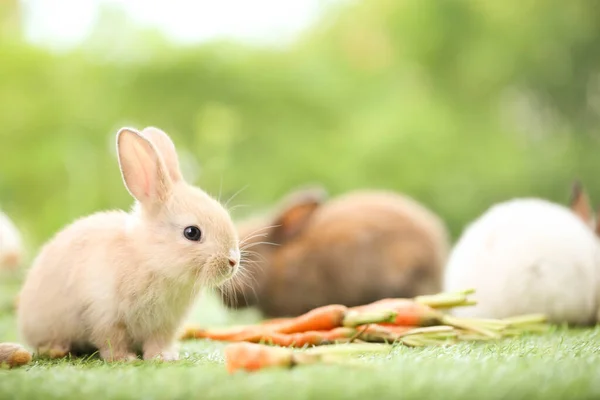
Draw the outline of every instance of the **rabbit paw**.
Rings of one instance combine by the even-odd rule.
[[[57,359],[65,357],[69,352],[69,347],[64,345],[58,345],[54,344],[54,345],[41,346],[38,350],[38,355],[42,357],[46,357],[52,359]]]
[[[133,353],[125,351],[114,351],[114,349],[106,349],[100,351],[100,357],[104,360],[108,362],[132,362],[138,360],[137,356]]]
[[[177,344],[170,338],[166,340],[160,337],[150,338],[144,345],[143,350],[143,356],[144,360],[154,360],[156,359],[162,361],[175,361],[179,360],[179,350]]]
[[[179,354],[177,351],[171,350],[167,350],[169,351],[163,351],[159,353],[155,354],[147,352],[148,353],[144,353],[144,360],[156,360],[168,362],[173,361],[178,361],[179,359]]]

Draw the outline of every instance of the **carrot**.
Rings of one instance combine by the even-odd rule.
[[[388,330],[379,332],[372,328],[366,329],[362,332],[356,329],[347,327],[340,327],[330,330],[311,331],[288,334],[273,331],[256,329],[243,332],[233,332],[229,334],[223,331],[201,330],[194,331],[193,338],[202,338],[221,341],[260,343],[262,342],[283,347],[294,347],[317,346],[337,342],[348,341],[355,337],[363,337],[369,341],[384,342],[393,340],[387,337],[391,335]]]
[[[208,339],[216,341],[245,342],[252,342],[256,343],[261,341],[266,335],[273,333],[271,330],[262,328],[259,326],[252,326],[250,327],[244,328],[204,329],[189,328],[186,333],[187,333],[185,338],[204,339]]]
[[[18,344],[14,343],[0,343],[0,365],[6,365],[10,368],[18,367],[24,365],[28,364],[32,359],[32,354],[28,351],[22,346]]]
[[[393,322],[381,322],[380,325],[414,326],[423,327],[442,325],[447,325],[468,330],[473,331],[488,337],[497,338],[502,337],[499,333],[489,327],[489,322],[457,318],[446,315],[439,311],[425,304],[419,303],[413,300],[398,298],[399,299],[387,298],[362,306],[353,308],[351,312],[364,313],[368,311],[387,310],[393,310],[396,316]]]
[[[259,330],[258,326],[238,326],[216,329],[203,329],[197,326],[189,325],[184,330],[180,336],[180,340],[193,339],[210,339],[219,341],[224,340],[229,340],[236,337],[247,336]]]
[[[430,307],[424,304],[421,304],[409,299],[404,299],[400,298],[396,299],[391,298],[382,300],[366,305],[352,308],[352,312],[363,313],[370,311],[393,310],[397,315],[391,324],[403,326],[430,326],[440,324],[441,313]]]
[[[410,327],[371,325],[367,325],[356,328],[341,327],[326,331],[310,331],[299,333],[289,334],[285,334],[274,332],[269,332],[253,337],[247,337],[245,341],[254,342],[264,342],[273,345],[288,347],[320,346],[334,342],[343,342],[357,339],[369,342],[393,342],[405,335],[409,334],[416,328]]]
[[[201,329],[191,326],[186,328],[180,337],[181,339],[202,338],[225,341],[237,341],[258,342],[273,337],[273,333],[286,334],[320,331],[330,331],[340,327],[354,327],[370,323],[387,322],[392,322],[395,315],[394,311],[382,310],[367,312],[357,312],[349,313],[347,307],[340,305],[330,305],[317,308],[295,318],[286,319],[276,322],[251,326],[244,326],[222,329]],[[278,336],[275,340],[288,340]]]
[[[337,304],[333,304],[316,308],[306,313],[294,318],[285,318],[278,321],[270,322],[263,326],[272,331],[289,334],[311,331],[325,331],[334,329],[342,326],[349,327],[354,327],[368,323],[391,322],[395,316],[395,312],[391,310],[380,309],[374,310],[356,311],[352,312],[345,306]]]
[[[314,309],[304,314],[290,320],[284,321],[278,324],[274,324],[270,325],[280,333],[296,333],[309,331],[330,330],[342,326],[345,317],[347,312],[348,308],[342,305],[333,304]]]
[[[253,331],[249,331],[245,333],[230,337],[227,341],[240,342],[248,342],[257,343],[264,342],[272,345],[276,345],[286,347],[303,347],[309,345],[320,345],[329,343],[335,341],[342,341],[353,336],[355,332],[355,329],[341,327],[330,330],[300,332],[291,334],[287,334],[273,331],[265,331],[259,330]]]
[[[299,365],[305,365],[317,363],[332,364],[355,365],[347,357],[364,353],[379,353],[383,352],[387,353],[391,350],[389,346],[378,344],[355,344],[344,347],[343,345],[335,346],[326,346],[305,351],[301,352],[295,352],[290,348],[273,347],[260,344],[250,343],[234,343],[227,346],[224,351],[226,368],[229,373],[233,373],[237,371],[242,371],[255,372],[265,368],[279,367],[290,368]]]
[[[340,327],[325,331],[310,331],[291,334],[286,334],[274,332],[265,333],[260,339],[260,342],[265,342],[274,345],[286,347],[295,347],[316,346],[348,340],[355,335],[356,330],[351,328]]]
[[[340,305],[327,305],[329,306],[320,307],[313,310],[296,318],[286,319],[272,322],[262,325],[236,327],[223,329],[205,330],[191,327],[187,328],[181,338],[207,338],[215,340],[234,341],[260,341],[260,338],[267,334],[276,333],[288,334],[299,333],[310,331],[328,331],[341,326],[346,315],[347,307]]]
[[[287,349],[282,348],[265,346],[252,343],[236,343],[227,346],[224,351],[225,357],[226,369],[230,374],[238,370],[255,371],[269,367],[290,367],[294,365],[293,353]]]

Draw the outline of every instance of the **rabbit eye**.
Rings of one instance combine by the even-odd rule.
[[[200,240],[202,236],[202,232],[201,231],[198,227],[194,226],[189,226],[185,228],[183,233],[184,233],[185,238],[191,241],[198,241]]]

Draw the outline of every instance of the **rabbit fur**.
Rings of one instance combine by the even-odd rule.
[[[237,232],[227,211],[214,199],[202,190],[187,183],[182,177],[174,145],[165,132],[149,126],[141,132],[131,128],[123,128],[117,132],[117,151],[123,182],[136,202],[131,212],[119,211],[99,212],[77,220],[59,232],[45,244],[34,261],[21,290],[18,311],[18,328],[25,342],[43,356],[60,357],[68,353],[88,352],[97,349],[101,358],[110,361],[135,359],[138,352],[146,359],[176,360],[179,356],[176,345],[176,334],[201,288],[221,284],[237,272],[240,258]],[[191,225],[201,230],[201,240],[190,240],[183,231],[195,233],[194,229],[186,230]]]
[[[378,190],[357,190],[329,199],[325,190],[317,186],[301,188],[287,195],[275,212],[250,218],[238,224],[243,253],[248,260],[245,264],[248,270],[245,277],[241,275],[228,285],[230,290],[223,293],[226,305],[233,307],[256,305],[266,315],[272,317],[295,316],[319,306],[335,303],[351,306],[363,304],[387,297],[406,297],[439,292],[442,284],[442,271],[449,249],[447,229],[440,218],[412,199],[390,191]]]
[[[451,291],[472,288],[476,290],[474,298],[478,305],[471,307],[458,308],[453,311],[454,315],[463,317],[502,318],[532,313],[544,313],[551,322],[584,325],[595,323],[598,319],[600,264],[600,255],[593,214],[587,195],[580,184],[573,185],[570,208],[538,198],[526,198],[516,199],[495,205],[467,227],[452,251],[445,271],[444,290]]]

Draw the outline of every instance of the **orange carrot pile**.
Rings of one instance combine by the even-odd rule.
[[[289,368],[299,365],[317,363],[349,363],[346,356],[367,351],[390,351],[391,345],[397,343],[411,347],[457,343],[463,341],[491,340],[531,332],[541,332],[548,328],[544,315],[529,315],[499,320],[491,319],[458,318],[447,315],[443,310],[455,307],[469,306],[475,303],[467,297],[475,291],[467,291],[417,297],[413,299],[384,299],[358,307],[347,307],[340,305],[330,305],[318,308],[295,318],[282,318],[267,320],[255,325],[218,329],[202,329],[188,326],[181,339],[207,339],[234,342],[225,348],[226,368],[231,373],[241,370],[256,371],[271,367]],[[343,351],[344,357],[338,355],[340,343],[348,343]],[[312,347],[299,353],[293,348]],[[366,348],[360,346],[376,346]],[[361,344],[356,342],[369,342]]]
[[[388,298],[358,307],[347,307],[336,304],[320,307],[294,318],[281,318],[264,321],[260,324],[220,329],[202,329],[190,326],[183,333],[180,339],[206,339],[231,342],[263,343],[285,347],[323,346],[328,344],[360,341],[364,342],[399,343],[409,346],[420,346],[453,343],[466,340],[488,340],[538,331],[545,329],[545,317],[541,315],[526,316],[504,320],[458,318],[447,315],[443,310],[455,307],[469,306],[475,303],[467,297],[475,291],[468,290],[461,292],[422,296],[411,299]]]
[[[343,305],[329,305],[320,307],[298,317],[246,327],[237,327],[226,329],[205,330],[192,327],[188,327],[181,337],[182,339],[199,338],[236,342],[242,341],[249,342],[269,342],[287,347],[291,343],[301,343],[319,344],[337,339],[341,340],[356,333],[351,329],[337,329],[341,328],[352,328],[366,324],[389,323],[393,322],[397,314],[392,310],[351,311]]]

